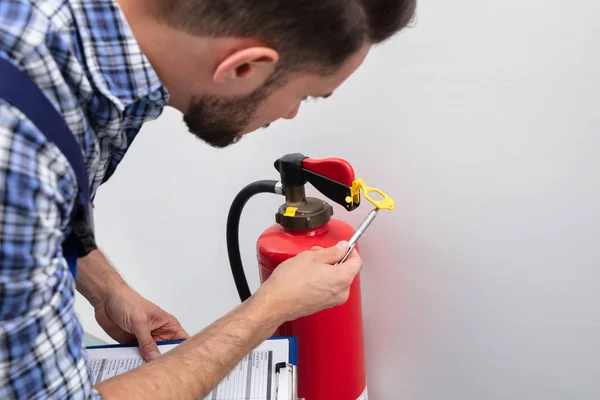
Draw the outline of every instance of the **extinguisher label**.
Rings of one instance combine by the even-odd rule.
[[[368,393],[367,388],[366,386],[364,391],[357,400],[368,400]]]

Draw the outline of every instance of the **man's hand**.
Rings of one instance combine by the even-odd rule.
[[[317,247],[301,253],[278,266],[270,277],[258,290],[257,294],[274,301],[270,302],[283,306],[284,315],[286,320],[291,320],[317,312],[343,303],[348,299],[350,287],[354,279],[361,269],[363,264],[357,252],[353,251],[350,256],[343,264],[333,265],[342,259],[348,249],[348,242],[340,242],[337,246],[325,249]]]
[[[97,321],[107,334],[120,343],[131,343],[137,340],[140,347],[142,355],[147,362],[160,355],[155,341],[166,340],[186,339],[190,337],[181,326],[177,319],[141,296],[136,292],[125,282],[99,250],[96,250],[78,261],[78,275],[76,280],[77,290],[82,293],[94,308]]]
[[[144,298],[128,286],[122,286],[121,288],[109,294],[104,300],[94,305],[96,320],[106,333],[119,343],[131,343],[137,341],[143,358],[148,362],[161,355],[155,341],[185,339],[190,338],[176,318]]]

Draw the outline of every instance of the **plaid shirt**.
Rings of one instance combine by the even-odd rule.
[[[61,245],[76,192],[75,175],[66,159],[23,114],[0,98],[0,252],[0,399],[99,398],[93,389],[85,349],[82,343],[82,329],[74,311],[74,280],[62,255]],[[80,145],[89,176],[92,196],[121,160],[143,123],[159,116],[168,100],[168,93],[140,49],[114,0],[0,0],[0,56],[13,62],[32,79],[61,113]]]

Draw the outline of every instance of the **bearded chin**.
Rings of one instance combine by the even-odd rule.
[[[248,116],[236,115],[216,107],[207,107],[201,100],[192,105],[186,114],[184,114],[183,119],[189,131],[195,136],[211,146],[217,148],[225,148],[238,142],[242,137],[241,133],[248,122]]]
[[[225,148],[238,142],[241,138],[237,130],[235,131],[230,130],[228,131],[220,127],[218,129],[214,129],[206,124],[199,124],[194,120],[192,120],[186,116],[184,116],[184,120],[190,132],[195,136],[209,145],[216,148]]]

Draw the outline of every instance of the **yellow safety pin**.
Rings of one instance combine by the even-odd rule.
[[[362,189],[365,198],[369,201],[378,209],[394,210],[394,200],[388,195],[382,191],[376,188],[371,187],[365,184],[363,180],[359,178],[354,181],[352,185],[351,192],[351,198],[350,196],[345,200],[349,203],[360,203],[360,190]],[[383,198],[379,200],[375,200],[369,193],[376,193]]]

